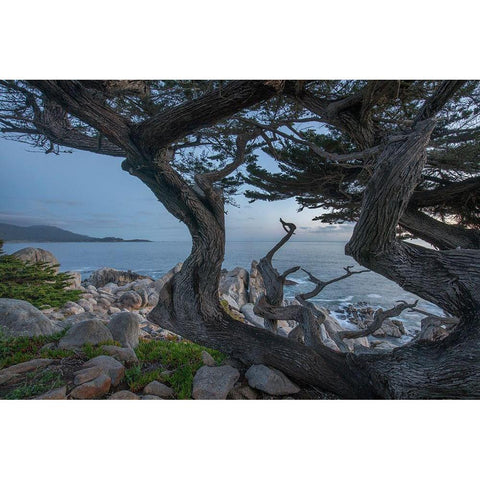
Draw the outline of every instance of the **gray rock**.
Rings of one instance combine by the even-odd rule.
[[[122,346],[136,348],[139,342],[139,338],[140,322],[144,321],[141,316],[133,312],[121,312],[112,316],[108,326],[114,340],[120,342]]]
[[[83,313],[74,314],[67,317],[63,319],[62,323],[63,323],[64,328],[71,327],[71,326],[87,320],[100,320],[100,318],[95,313],[89,312],[81,312]]]
[[[52,335],[60,330],[56,323],[43,314],[42,312],[28,302],[14,299],[0,298],[0,328],[7,336],[18,337],[23,336],[30,337],[44,335]]]
[[[260,296],[266,293],[265,287],[262,275],[258,270],[258,262],[254,260],[251,265],[248,288],[249,295],[248,299],[249,303],[255,304]]]
[[[111,384],[111,378],[105,374],[101,374],[101,375],[89,382],[84,383],[73,389],[69,396],[75,399],[93,399],[100,398],[107,394],[110,388]]]
[[[143,400],[162,400],[162,398],[155,395],[144,395],[140,398]]]
[[[118,361],[114,358],[106,355],[102,355],[91,359],[84,364],[83,367],[85,369],[94,367],[98,367],[102,372],[110,377],[113,386],[117,386],[121,382],[124,377],[125,373],[125,367]]]
[[[140,400],[140,397],[134,393],[128,390],[122,390],[112,394],[109,398],[109,400]]]
[[[64,273],[66,273],[71,276],[69,283],[69,284],[66,288],[67,290],[71,290],[78,289],[81,285],[81,272],[68,271]]]
[[[41,359],[33,359],[29,361],[20,363],[0,370],[0,375],[6,375],[11,374],[15,375],[27,373],[38,369],[45,368],[55,361],[52,359],[45,359],[39,358]]]
[[[230,297],[238,307],[233,307],[238,310],[248,302],[248,289],[249,275],[247,271],[239,266],[234,269],[223,273],[222,274],[219,285],[219,293],[223,296]]]
[[[254,306],[252,303],[247,303],[242,307],[240,311],[244,315],[247,322],[251,324],[260,328],[264,328],[264,319],[261,317],[255,314],[253,310]]]
[[[66,315],[68,316],[80,314],[85,312],[84,308],[75,302],[69,301],[70,302],[66,302],[62,308],[62,312]]]
[[[175,265],[175,266],[159,279],[158,279],[151,284],[150,287],[158,293],[168,281],[172,279],[174,275],[180,271],[183,265],[183,263],[181,262]]]
[[[51,252],[44,250],[40,248],[27,247],[17,251],[12,254],[24,262],[33,263],[46,263],[52,266],[56,266],[54,271],[58,272],[58,268],[59,262],[55,256]]]
[[[103,346],[103,349],[108,355],[113,357],[119,361],[127,365],[133,365],[139,362],[138,358],[135,352],[132,348],[128,347],[124,348],[112,345]]]
[[[217,365],[215,360],[208,352],[204,351],[202,351],[201,354],[201,358],[204,365],[209,366],[215,366]]]
[[[36,399],[41,400],[66,400],[66,386],[63,386],[49,391],[39,396],[35,397]]]
[[[143,393],[146,395],[154,395],[163,398],[170,398],[174,397],[174,392],[171,388],[164,384],[157,381],[152,381],[145,387]]]
[[[93,306],[91,302],[84,298],[80,298],[77,302],[79,306],[81,306],[85,311],[86,312],[92,312],[93,310]]]
[[[250,386],[257,389],[272,395],[288,395],[300,392],[300,388],[289,380],[283,373],[275,369],[260,364],[251,366],[247,371],[245,375]]]
[[[239,377],[240,375],[238,370],[228,365],[216,367],[203,366],[198,370],[193,380],[193,393],[192,395],[194,399],[225,399]]]
[[[96,287],[103,287],[109,283],[113,283],[120,286],[125,285],[139,279],[150,278],[131,271],[122,271],[111,268],[102,268],[92,273],[92,275],[88,278],[87,282],[92,285]]]
[[[100,376],[103,372],[98,366],[92,366],[94,367],[84,368],[74,373],[74,379],[73,381],[74,385],[80,385],[84,383],[88,382]]]
[[[60,338],[59,347],[67,349],[81,347],[86,344],[97,345],[102,342],[114,340],[110,331],[100,320],[96,319],[91,319],[77,323],[70,328],[64,337]]]
[[[118,307],[137,310],[141,308],[144,304],[144,300],[138,292],[134,291],[127,291],[122,294],[115,303]]]

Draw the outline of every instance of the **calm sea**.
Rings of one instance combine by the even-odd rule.
[[[10,253],[28,246],[43,248],[52,252],[61,264],[60,271],[80,271],[84,279],[93,271],[106,266],[124,270],[130,270],[156,278],[160,277],[176,264],[188,256],[191,246],[190,242],[159,241],[148,243],[9,243],[4,245],[5,252]],[[334,311],[350,303],[366,302],[374,307],[391,308],[396,300],[406,300],[410,302],[419,298],[378,274],[370,272],[354,276],[326,287],[314,301]],[[327,280],[344,274],[343,266],[351,265],[358,266],[354,260],[344,254],[344,242],[289,242],[274,256],[274,263],[279,272],[295,265],[300,265],[322,280]],[[272,246],[274,242],[244,241],[227,241],[224,268],[231,269],[239,265],[249,270],[252,260],[259,260]],[[299,271],[290,276],[298,284],[286,287],[285,298],[293,298],[295,294],[307,291],[314,287],[308,282],[306,273]],[[419,328],[420,317],[414,313],[404,312],[401,317],[411,334]],[[419,307],[441,315],[441,309],[425,301],[419,300]]]

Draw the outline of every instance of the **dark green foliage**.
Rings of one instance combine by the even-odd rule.
[[[12,255],[8,255],[4,254],[2,249],[3,241],[0,240],[0,298],[11,298],[28,301],[37,308],[60,307],[64,305],[67,301],[76,301],[80,298],[81,291],[77,290],[64,290],[69,284],[71,278],[67,273],[55,273],[55,267],[44,263],[26,263]]]
[[[36,371],[27,374],[23,383],[8,393],[4,398],[7,399],[24,399],[40,395],[53,389],[61,387],[64,383],[61,378],[61,372],[50,370],[44,370],[42,371]]]
[[[42,350],[43,346],[49,343],[57,342],[67,331],[63,331],[49,336],[27,337],[17,337],[15,338],[3,336],[0,331],[0,369],[36,358],[63,358],[72,355],[72,351],[60,349],[46,349]]]
[[[126,375],[127,384],[132,391],[138,391],[154,380],[165,382],[171,386],[179,399],[191,398],[193,378],[196,372],[202,365],[201,352],[206,350],[220,364],[226,357],[221,353],[187,341],[176,342],[172,341],[144,341],[140,340],[139,346],[135,349],[137,356],[141,363],[127,370]]]

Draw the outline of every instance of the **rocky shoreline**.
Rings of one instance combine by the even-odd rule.
[[[58,340],[41,346],[44,352],[72,352],[64,358],[36,358],[0,369],[0,395],[22,384],[29,375],[59,375],[63,385],[35,397],[41,399],[152,399],[175,398],[174,390],[166,384],[157,380],[150,381],[139,391],[130,391],[126,382],[127,369],[137,368],[137,373],[145,375],[155,367],[158,371],[158,378],[168,378],[169,372],[162,372],[163,365],[139,360],[136,352],[140,346],[153,342],[183,342],[182,338],[148,320],[147,315],[157,303],[162,286],[183,266],[179,263],[158,280],[129,271],[121,271],[111,268],[101,268],[82,282],[79,272],[70,272],[72,280],[68,288],[82,291],[78,302],[68,302],[60,308],[39,310],[27,302],[13,299],[0,299],[0,328],[7,337],[36,337],[63,334]],[[317,398],[335,398],[324,392],[312,391],[295,385],[283,373],[264,365],[245,366],[227,357],[217,362],[208,351],[200,348],[197,353],[202,359],[193,377],[191,398],[200,399]],[[256,262],[252,262],[251,272],[239,267],[229,271],[223,271],[219,287],[219,294],[223,308],[235,319],[259,328],[264,328],[263,319],[253,312],[255,301],[264,293],[263,281],[256,267]],[[390,351],[397,347],[390,340],[399,338],[406,333],[401,320],[389,319],[371,336],[344,340],[350,351],[376,354]],[[351,305],[342,312],[354,328],[364,329],[373,321],[374,311],[366,305],[355,306]],[[344,329],[328,310],[318,307],[325,315],[325,322],[320,326],[322,343],[331,349],[339,350],[334,340],[336,333]],[[32,261],[58,263],[53,255],[29,249],[22,254]],[[278,335],[288,336],[295,326],[292,321],[279,321]],[[91,358],[84,354],[87,348],[99,348]]]

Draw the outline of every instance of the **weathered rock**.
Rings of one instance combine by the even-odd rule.
[[[245,385],[236,387],[229,392],[228,398],[235,400],[254,400],[258,398],[257,392],[248,385]]]
[[[110,331],[101,320],[95,319],[90,319],[74,324],[68,331],[65,336],[60,339],[59,348],[65,348],[65,349],[81,347],[86,344],[97,345],[102,342],[114,340]]]
[[[92,366],[94,367],[84,368],[74,373],[74,379],[73,381],[74,385],[80,385],[84,383],[88,382],[96,378],[105,372],[97,366]]]
[[[239,377],[240,375],[238,370],[228,365],[216,367],[203,366],[198,370],[193,380],[193,393],[192,395],[194,399],[225,399]]]
[[[52,359],[45,359],[41,358],[39,359],[33,359],[29,361],[23,362],[0,370],[0,375],[15,375],[27,373],[35,370],[45,368],[55,361]]]
[[[226,272],[222,272],[219,285],[219,292],[221,296],[230,297],[238,307],[233,307],[238,310],[248,302],[248,293],[247,291],[248,287],[249,275],[247,271],[239,266],[234,269]]]
[[[260,364],[251,366],[246,372],[245,376],[250,386],[257,389],[272,395],[288,395],[300,392],[300,388],[289,380],[283,373],[275,369]]]
[[[162,398],[155,395],[144,395],[140,398],[143,400],[162,400]]]
[[[149,286],[158,293],[160,292],[160,291],[167,282],[172,279],[174,275],[180,271],[183,265],[183,263],[181,262],[175,265],[175,266],[159,279],[156,280]]]
[[[55,256],[50,252],[40,248],[27,247],[13,253],[14,257],[15,256],[24,262],[37,264],[38,263],[45,263],[51,266],[56,266],[54,271],[58,272],[58,268],[59,262]]]
[[[140,400],[140,397],[134,393],[128,390],[122,390],[112,394],[109,398],[109,400]]]
[[[136,348],[139,342],[139,326],[143,319],[141,316],[133,312],[121,312],[112,316],[108,326],[114,340],[120,342],[122,346]]]
[[[73,389],[69,396],[75,399],[95,399],[100,398],[107,394],[110,388],[112,382],[110,377],[106,374],[102,374],[93,380],[82,384]]]
[[[68,285],[65,289],[69,290],[73,290],[78,289],[81,285],[81,274],[80,272],[70,271],[64,272],[70,276],[70,280]]]
[[[251,324],[260,328],[264,328],[264,319],[261,317],[255,314],[253,310],[254,306],[252,303],[248,303],[244,305],[243,305],[240,311],[244,315],[247,322]]]
[[[249,295],[248,299],[249,303],[255,304],[260,296],[266,293],[265,287],[262,275],[258,270],[258,262],[254,260],[251,265],[248,288]]]
[[[121,312],[121,309],[116,307],[111,306],[111,307],[108,308],[108,314],[113,315],[113,314]]]
[[[81,306],[85,311],[86,312],[92,312],[93,310],[93,306],[91,302],[84,298],[80,298],[77,302],[79,306]]]
[[[124,377],[125,373],[125,367],[118,361],[114,358],[106,355],[102,355],[93,358],[86,362],[83,366],[84,369],[94,367],[98,367],[102,372],[110,377],[112,385],[117,386],[121,382]]]
[[[0,328],[7,336],[16,337],[24,336],[29,337],[44,335],[52,335],[60,330],[58,326],[38,309],[26,301],[6,298],[0,298]]]
[[[81,313],[75,314],[65,317],[62,322],[64,328],[70,327],[76,324],[83,322],[87,320],[100,320],[100,319],[97,314],[96,314],[92,312],[83,312]]]
[[[236,301],[230,296],[225,294],[222,294],[220,298],[228,303],[229,307],[232,309],[236,311],[240,311],[240,308]]]
[[[63,386],[49,391],[41,395],[36,397],[36,399],[41,400],[64,400],[67,398],[66,395],[66,386]]]
[[[171,388],[164,384],[157,381],[152,381],[144,388],[143,393],[146,395],[154,395],[163,398],[170,398],[174,397],[174,392]]]
[[[116,305],[121,308],[124,308],[137,310],[143,307],[143,299],[141,295],[137,292],[133,291],[126,291],[120,296],[116,302]]]
[[[139,361],[135,352],[131,347],[125,347],[125,348],[112,345],[103,346],[103,349],[108,355],[113,357],[119,361],[127,365],[133,365],[138,363]]]
[[[130,283],[136,280],[146,278],[150,278],[131,271],[122,271],[111,268],[106,267],[95,271],[88,279],[87,282],[92,285],[96,287],[102,287],[110,283],[113,283],[120,286]]]
[[[68,316],[80,314],[85,312],[85,309],[75,302],[69,301],[70,302],[66,302],[62,308],[62,312],[66,315]]]
[[[201,359],[204,365],[209,366],[216,366],[216,362],[214,358],[207,352],[206,351],[202,351],[201,354]]]

